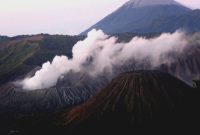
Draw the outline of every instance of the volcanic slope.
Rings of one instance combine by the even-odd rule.
[[[93,134],[93,130],[100,134],[115,133],[133,133],[138,132],[142,133],[148,131],[156,131],[160,129],[171,131],[175,129],[177,131],[182,128],[186,125],[188,125],[189,121],[195,121],[195,115],[189,113],[196,113],[195,106],[196,102],[198,105],[197,98],[198,92],[181,81],[174,77],[168,74],[157,71],[136,71],[121,74],[116,78],[104,89],[98,93],[98,94],[83,105],[66,112],[64,116],[65,124],[69,129],[68,133],[76,134],[81,133]],[[190,117],[194,115],[194,118]]]

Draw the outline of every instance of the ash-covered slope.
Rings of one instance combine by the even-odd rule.
[[[70,73],[66,75],[66,77],[58,81],[57,85],[54,87],[46,89],[30,91],[24,90],[22,90],[22,88],[15,85],[11,83],[6,84],[0,87],[0,114],[16,114],[16,115],[25,113],[34,113],[41,112],[56,111],[65,108],[71,107],[82,104],[83,103],[88,100],[91,96],[95,95],[96,91],[101,89],[109,82],[109,78],[102,76],[98,78],[94,78],[82,73]]]
[[[127,33],[125,32],[134,33],[152,33],[173,32],[177,30],[178,29],[183,29],[189,32],[195,32],[200,31],[200,26],[198,22],[200,21],[199,16],[200,18],[200,12],[197,10],[192,11],[192,10],[180,4],[173,0],[130,0],[117,10],[104,18],[92,26],[87,30],[81,33],[81,35],[86,35],[86,33],[92,29],[101,29],[106,33],[112,34],[119,33]]]
[[[177,131],[178,127],[183,125],[175,125],[178,124],[188,124],[187,122],[189,115],[187,117],[187,111],[193,111],[190,107],[194,105],[194,101],[191,99],[195,99],[196,92],[190,87],[183,82],[172,76],[168,74],[157,71],[136,71],[122,74],[113,80],[108,86],[87,102],[84,105],[77,107],[66,113],[65,118],[65,124],[69,129],[69,133],[87,133],[92,134],[93,129],[94,130],[101,134],[110,133],[135,133],[138,131],[141,133],[153,130],[157,131],[163,128],[168,130],[174,126]],[[185,119],[181,121],[182,117]],[[141,131],[138,129],[142,129]]]

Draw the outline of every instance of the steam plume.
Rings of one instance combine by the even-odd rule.
[[[163,34],[158,37],[150,39],[139,37],[134,37],[130,42],[126,43],[118,43],[116,37],[111,37],[105,34],[100,30],[93,30],[88,33],[86,40],[81,41],[77,42],[74,46],[72,50],[73,55],[72,60],[65,56],[56,56],[52,62],[47,62],[43,64],[41,70],[37,71],[35,75],[30,78],[26,78],[22,81],[20,83],[24,89],[29,90],[41,89],[48,88],[54,86],[57,82],[59,78],[71,71],[76,72],[84,72],[94,76],[102,73],[105,69],[112,72],[113,67],[123,65],[129,61],[134,60],[134,62],[138,62],[143,61],[147,59],[149,60],[152,67],[155,67],[159,65],[174,60],[164,57],[170,53],[181,53],[187,44],[187,40],[184,40],[185,36],[183,32],[178,31],[172,34],[167,33]]]

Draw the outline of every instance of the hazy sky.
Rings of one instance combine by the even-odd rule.
[[[108,14],[115,10],[128,0],[0,0],[0,35],[8,35],[10,36],[22,34],[35,34],[40,33],[61,34],[69,34],[73,35],[81,32],[104,17]],[[200,8],[200,0],[176,0],[183,3],[193,8]]]

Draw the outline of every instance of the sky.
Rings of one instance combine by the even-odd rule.
[[[104,17],[114,11],[118,8],[124,3],[129,0],[0,0],[0,35],[6,35],[11,36],[27,34],[37,34],[41,33],[58,34],[63,34],[74,35],[78,34],[97,22]],[[200,8],[200,0],[176,0],[183,4],[188,6],[194,9],[196,8]]]

